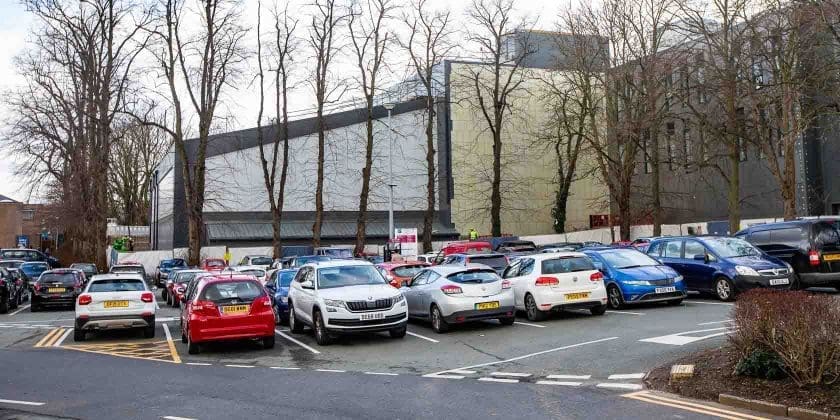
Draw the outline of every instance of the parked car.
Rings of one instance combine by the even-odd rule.
[[[73,306],[84,285],[84,275],[80,270],[66,269],[54,269],[42,273],[38,280],[32,283],[30,312],[36,312],[40,311],[42,307]]]
[[[333,259],[351,259],[353,256],[351,248],[335,247],[319,247],[314,249],[314,255],[323,256],[327,256]]]
[[[436,263],[435,262],[435,260],[438,254],[436,253],[428,253],[426,254],[422,254],[417,256],[417,261],[432,264]]]
[[[174,270],[179,269],[184,269],[188,268],[187,262],[181,258],[173,258],[171,259],[167,259],[161,260],[155,270],[155,284],[159,287],[165,287],[166,281]]]
[[[373,264],[380,264],[385,262],[383,256],[379,255],[367,255],[362,258]]]
[[[0,260],[11,260],[34,261],[47,262],[51,268],[58,268],[60,264],[59,260],[38,250],[18,248],[11,248],[7,249],[0,249]]]
[[[394,287],[399,288],[412,278],[424,268],[431,265],[427,263],[417,262],[402,262],[398,263],[382,263],[375,266],[377,267],[389,283]]]
[[[215,341],[242,340],[255,339],[262,341],[264,348],[273,348],[275,344],[275,313],[265,288],[250,276],[234,275],[230,276],[210,275],[197,280],[194,293],[181,302],[184,306],[181,315],[182,342],[187,344],[189,354],[199,354],[202,344]]]
[[[405,296],[408,306],[409,316],[413,318],[429,320],[437,333],[447,332],[453,324],[489,319],[497,319],[504,325],[512,325],[515,320],[514,295],[510,281],[501,279],[493,269],[482,265],[454,266],[441,265],[424,269],[400,289]]]
[[[546,251],[553,252],[557,252],[557,250],[570,251],[576,251],[586,246],[583,242],[557,242],[555,243],[544,244],[540,246],[540,250],[544,252]]]
[[[0,260],[0,267],[9,269],[12,268],[17,269],[26,261],[22,260]]]
[[[570,309],[588,309],[594,315],[603,315],[607,308],[607,295],[602,273],[597,269],[591,259],[581,252],[567,252],[563,253],[543,253],[520,258],[507,268],[502,277],[511,282],[515,297],[515,305],[518,310],[524,310],[530,321],[541,321],[546,319],[550,313]]]
[[[500,276],[508,265],[509,259],[506,255],[498,253],[488,253],[486,254],[455,254],[447,256],[441,264],[442,265],[453,265],[466,266],[470,264],[482,264],[494,269]]]
[[[229,267],[221,273],[237,273],[243,275],[248,275],[252,276],[258,280],[264,285],[266,282],[266,270],[264,266],[258,265],[260,266],[241,266]]]
[[[793,288],[818,287],[833,287],[840,292],[840,233],[836,222],[817,219],[809,219],[777,223],[771,223],[752,226],[739,232],[735,236],[751,243],[768,255],[775,257],[791,265],[796,274]]]
[[[224,259],[214,258],[208,258],[203,260],[202,260],[199,268],[209,272],[218,274],[228,266]]]
[[[769,256],[748,242],[738,238],[714,236],[699,236],[697,237],[671,237],[657,239],[651,242],[647,253],[673,269],[683,276],[688,290],[714,293],[721,301],[732,301],[739,292],[758,287],[778,289],[789,289],[794,275],[791,266],[775,257]]]
[[[486,254],[492,252],[492,246],[490,242],[482,241],[459,241],[450,243],[443,247],[438,253],[434,261],[435,264],[441,264],[447,256],[455,254],[468,254],[472,255],[477,254]]]
[[[370,262],[350,260],[335,260],[301,267],[290,287],[288,303],[290,314],[289,322],[291,331],[296,334],[303,332],[304,324],[314,328],[316,341],[320,345],[328,345],[334,340],[334,335],[368,331],[388,331],[392,338],[403,338],[406,334],[408,312],[404,296],[397,290],[390,286],[376,268]]]
[[[142,264],[135,262],[127,261],[125,262],[121,262],[113,266],[109,269],[109,273],[136,273],[141,275],[144,279],[149,280],[144,267]]]
[[[44,272],[50,269],[49,265],[45,262],[24,262],[19,266],[19,270],[26,276],[26,278],[34,281],[36,279]]]
[[[503,241],[498,244],[495,249],[496,252],[505,253],[514,253],[533,252],[537,250],[537,247],[535,243],[531,241],[521,240],[511,240]]]
[[[78,296],[75,305],[74,341],[84,341],[88,332],[118,329],[142,329],[145,338],[153,338],[155,334],[155,320],[156,306],[154,296],[147,286],[145,277],[138,273],[127,272],[125,273],[111,273],[95,276],[91,278],[83,293]]]
[[[206,275],[210,275],[210,273],[206,271],[195,269],[178,270],[168,279],[162,293],[162,297],[166,302],[166,304],[172,307],[179,307],[181,299],[184,295],[188,284],[190,281],[198,276]]]
[[[288,296],[290,286],[298,270],[296,269],[284,269],[282,270],[273,270],[268,273],[268,280],[265,286],[273,296],[273,302],[278,318],[279,324],[288,324],[289,318]]]
[[[241,259],[238,265],[241,266],[258,266],[265,270],[269,269],[273,262],[272,257],[265,255],[247,255]]]
[[[297,269],[301,267],[306,264],[313,263],[317,263],[331,261],[332,259],[331,257],[322,255],[312,255],[310,256],[297,256],[291,259],[289,263],[287,268],[293,269]]]
[[[581,251],[593,260],[596,267],[602,272],[607,293],[609,306],[613,309],[620,309],[629,304],[656,302],[666,302],[671,305],[680,305],[687,294],[683,277],[671,268],[635,249],[602,247],[588,249]]]
[[[16,309],[23,301],[28,286],[24,280],[19,275],[15,276],[9,269],[0,267],[0,313],[5,314],[11,309]]]
[[[69,268],[77,269],[82,271],[85,275],[88,280],[92,278],[95,275],[99,274],[98,268],[95,264],[91,263],[72,263]]]

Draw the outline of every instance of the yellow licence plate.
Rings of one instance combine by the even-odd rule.
[[[231,315],[244,314],[249,313],[250,305],[234,305],[232,306],[224,306],[220,309],[222,309],[222,313],[226,315]]]
[[[590,294],[589,292],[583,292],[581,293],[575,293],[565,294],[565,299],[568,300],[577,300],[589,298]]]
[[[500,303],[497,301],[493,301],[495,302],[489,302],[477,303],[475,306],[477,310],[483,310],[496,309],[500,307]]]
[[[126,300],[119,300],[115,301],[105,301],[103,306],[107,309],[114,308],[125,308],[129,307],[129,302]]]
[[[64,288],[48,288],[48,293],[64,293],[66,289]]]
[[[830,254],[828,255],[824,255],[823,258],[824,261],[836,261],[840,260],[840,254]]]

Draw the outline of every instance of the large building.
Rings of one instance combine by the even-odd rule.
[[[39,249],[43,251],[50,249],[54,251],[56,239],[59,243],[63,240],[62,229],[50,206],[41,204],[34,204],[22,203],[4,195],[0,195],[0,248],[13,248],[21,246]]]

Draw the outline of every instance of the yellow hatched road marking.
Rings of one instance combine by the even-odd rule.
[[[58,340],[65,330],[64,328],[57,328],[53,329],[33,346],[37,348],[40,347],[50,347],[54,342]]]
[[[164,341],[146,342],[110,342],[98,344],[87,344],[65,345],[64,347],[69,349],[92,353],[103,354],[112,356],[146,360],[161,361],[171,363],[181,363],[180,358],[174,348],[174,344],[169,340]]]
[[[721,409],[713,406],[674,399],[667,398],[662,396],[653,394],[648,391],[642,391],[623,395],[623,397],[654,404],[671,407],[693,412],[704,414],[715,417],[733,420],[743,420],[747,419],[754,420],[770,420],[766,418],[754,416],[744,413]]]

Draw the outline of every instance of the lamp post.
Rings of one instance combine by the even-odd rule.
[[[396,103],[388,102],[382,105],[388,112],[387,124],[388,128],[388,141],[389,145],[388,149],[389,153],[389,175],[388,179],[389,193],[388,222],[388,233],[389,243],[394,240],[394,191],[393,168],[393,147],[391,123],[391,118],[392,112]]]

